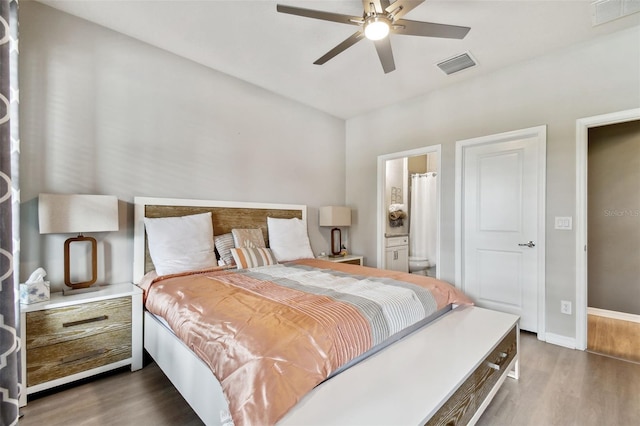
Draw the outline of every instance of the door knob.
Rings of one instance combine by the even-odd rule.
[[[521,243],[517,245],[522,246],[526,246],[530,248],[531,248],[535,247],[535,243],[532,242],[534,241],[530,241],[527,243]]]

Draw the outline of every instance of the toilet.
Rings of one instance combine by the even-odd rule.
[[[409,256],[409,272],[412,273],[422,275],[427,275],[427,269],[430,265],[429,260],[425,258]]]

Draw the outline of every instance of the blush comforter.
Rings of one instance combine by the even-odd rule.
[[[144,284],[147,310],[165,319],[175,334],[209,366],[221,385],[229,404],[232,419],[236,425],[266,425],[275,423],[306,394],[340,367],[404,329],[450,304],[471,304],[470,299],[448,283],[427,277],[311,259],[244,270],[217,270],[156,278]]]

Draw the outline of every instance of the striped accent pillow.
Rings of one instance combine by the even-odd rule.
[[[230,233],[220,235],[214,237],[214,242],[216,250],[217,250],[221,260],[225,265],[235,265],[234,259],[230,249],[235,248],[233,235]]]
[[[278,264],[269,248],[232,248],[231,252],[236,263],[239,269],[251,268],[261,266]]]

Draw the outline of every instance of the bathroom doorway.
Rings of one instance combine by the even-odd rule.
[[[439,278],[440,248],[440,174],[441,145],[434,145],[413,150],[383,155],[378,157],[378,207],[377,264],[379,268],[411,272]]]

